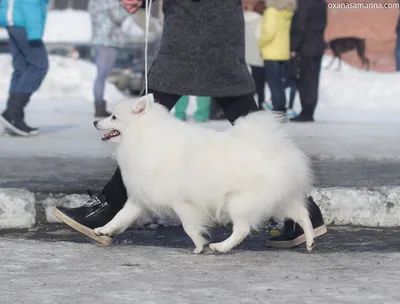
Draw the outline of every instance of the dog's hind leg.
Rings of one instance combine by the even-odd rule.
[[[288,210],[285,217],[291,218],[295,222],[300,225],[304,232],[306,240],[306,249],[311,252],[315,246],[315,233],[310,219],[309,212],[304,204],[301,200],[290,205]]]
[[[254,198],[250,193],[245,194],[234,194],[227,198],[226,205],[228,209],[228,214],[230,218],[233,225],[232,230],[232,234],[225,240],[221,242],[217,243],[213,243],[209,245],[210,249],[216,252],[224,253],[229,251],[236,246],[242,242],[249,234],[254,223],[258,224],[260,216],[259,210],[250,207]],[[246,202],[248,206],[243,207],[244,202]]]
[[[231,235],[225,240],[221,242],[217,243],[211,243],[209,246],[210,249],[216,252],[224,253],[229,251],[233,248],[239,244],[247,237],[250,232],[251,228],[250,224],[245,221],[235,221],[237,222],[233,222],[233,230]]]
[[[111,221],[104,226],[94,229],[95,234],[100,235],[104,235],[112,237],[113,236],[121,233],[127,229],[131,225],[141,216],[143,212],[143,208],[139,205],[132,202],[128,200],[124,206],[115,216]]]
[[[185,232],[191,239],[195,245],[193,253],[198,254],[202,253],[204,251],[205,245],[209,242],[202,236],[205,231],[205,220],[201,217],[200,213],[192,203],[188,202],[183,202],[181,203],[174,204],[173,209],[178,216],[181,222]]]

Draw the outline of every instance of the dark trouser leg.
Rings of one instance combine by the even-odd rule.
[[[396,71],[400,71],[400,33],[398,34],[397,35],[396,46],[395,51],[396,67]]]
[[[246,116],[248,114],[252,112],[258,111],[259,109],[254,99],[253,94],[246,95],[230,97],[215,98],[216,102],[220,105],[226,116],[229,121],[233,124],[236,119],[242,116]]]
[[[13,73],[12,76],[9,89],[9,95],[12,95],[14,93],[19,81],[24,74],[28,67],[28,63],[25,59],[24,55],[18,45],[18,39],[16,39],[16,36],[24,35],[25,29],[20,27],[16,28],[12,27],[7,29],[10,37],[9,42],[9,49],[12,56]],[[23,33],[18,33],[21,31]]]
[[[285,66],[285,62],[281,61],[275,61],[265,60],[265,72],[266,80],[268,84],[271,93],[273,108],[274,111],[286,112],[286,102],[285,89],[283,81]]]
[[[7,28],[10,38],[12,48],[11,50],[13,54],[18,54],[18,56],[23,56],[25,61],[23,71],[20,68],[22,67],[20,59],[18,63],[13,61],[14,68],[19,69],[15,75],[13,73],[10,90],[13,93],[33,94],[39,88],[48,70],[48,58],[46,49],[42,40],[28,41],[25,28],[21,27],[11,27]]]
[[[127,194],[119,168],[117,168],[114,174],[111,179],[103,188],[102,192],[106,198],[107,203],[117,210],[122,209],[127,199]],[[168,110],[172,109],[181,96],[180,95],[168,94],[159,92],[149,89],[149,93],[153,93],[154,95],[155,101],[165,106]]]
[[[258,105],[260,109],[262,108],[262,104],[265,100],[265,72],[264,67],[250,66],[251,68],[251,73],[253,77],[255,85],[256,92],[258,101]]]
[[[321,65],[322,56],[310,57],[304,56],[301,60],[300,75],[298,88],[302,107],[301,115],[309,117],[313,117],[317,103],[318,99],[319,78]]]
[[[95,102],[99,103],[104,100],[104,91],[105,83],[107,78],[110,74],[115,63],[117,54],[117,50],[115,48],[106,46],[97,46],[96,49],[96,61],[95,59],[97,69],[97,73],[93,89],[94,98]]]

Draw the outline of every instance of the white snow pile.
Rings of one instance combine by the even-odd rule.
[[[19,189],[4,189],[0,188],[0,229],[17,228],[24,228],[33,226],[36,222],[35,195],[27,190]]]
[[[43,41],[47,43],[90,43],[92,34],[92,27],[89,13],[87,11],[68,9],[63,10],[51,10],[48,13]],[[143,43],[145,35],[145,14],[144,10],[140,10],[139,12],[126,18],[126,19],[123,23],[122,28],[130,42],[136,42]],[[149,23],[149,41],[152,41],[160,35],[162,28],[160,21],[156,18],[152,17]],[[0,29],[0,39],[8,39],[8,35],[4,29]]]
[[[325,69],[331,60],[331,57],[326,55],[323,59],[321,71],[319,104],[318,107],[344,107],[354,109],[372,110],[377,109],[382,110],[386,109],[391,110],[400,110],[400,85],[400,73],[393,72],[387,73],[368,71],[352,67],[343,62],[340,70],[336,71],[337,61],[329,69]]]
[[[398,227],[400,224],[400,187],[384,187],[376,189],[352,188],[330,188],[314,189],[311,194],[321,209],[327,224],[364,226],[369,227]],[[36,217],[35,204],[40,204],[39,210],[45,210],[46,222],[53,223],[61,222],[52,215],[53,208],[57,206],[71,207],[78,207],[85,203],[87,199],[87,195],[74,194],[70,195],[60,194],[51,194],[42,201],[36,200],[34,194],[28,191],[20,189],[4,189],[0,188],[0,229],[17,228],[27,228],[35,225]],[[134,224],[137,226],[141,226],[149,222],[154,223],[151,227],[155,228],[159,225],[168,226],[176,226],[180,224],[179,218],[174,217],[170,218],[151,215]]]
[[[93,102],[93,86],[96,75],[96,68],[94,64],[86,61],[73,59],[50,54],[49,58],[50,64],[49,71],[41,87],[35,94],[35,98],[46,99],[84,99],[89,102]],[[0,54],[0,99],[6,99],[8,95],[8,89],[13,69],[11,56],[7,54]],[[111,83],[106,83],[105,94],[105,99],[113,102],[117,102],[124,99],[124,95]]]

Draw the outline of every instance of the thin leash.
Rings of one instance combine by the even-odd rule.
[[[145,94],[148,95],[148,39],[149,29],[149,25],[151,14],[151,10],[152,0],[145,0],[146,2],[145,14],[146,18],[145,38]]]

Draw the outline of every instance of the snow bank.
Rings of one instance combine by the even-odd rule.
[[[89,14],[87,11],[83,11],[68,9],[64,10],[59,10],[49,11],[48,14],[43,40],[47,43],[58,43],[63,42],[82,43],[86,43],[90,42],[92,34],[91,22]]]
[[[400,96],[400,73],[386,73],[370,71],[354,68],[342,62],[341,70],[337,71],[335,62],[328,70],[326,67],[331,60],[331,56],[324,56],[321,71],[320,88],[319,107],[343,107],[365,109],[386,109],[390,110],[395,109],[400,109],[400,104],[399,100]]]
[[[48,12],[45,30],[43,40],[47,43],[90,43],[92,34],[92,27],[89,13],[85,11],[69,9],[63,10],[53,10]],[[131,42],[144,42],[145,30],[144,32],[145,26],[144,11],[140,11],[136,14],[128,17],[123,24],[123,30],[128,36]],[[161,25],[157,18],[152,17],[150,20],[149,29],[149,41],[155,40],[162,30]],[[0,39],[8,39],[7,33],[4,29],[0,29]]]
[[[321,209],[327,224],[344,225],[353,225],[371,227],[396,227],[400,226],[400,187],[381,187],[376,189],[354,188],[324,188],[314,189],[311,194]],[[78,207],[85,203],[87,199],[87,195],[80,195],[76,194],[68,195],[60,194],[50,195],[42,200],[36,202],[34,194],[25,190],[17,189],[0,189],[0,229],[30,227],[34,225],[36,217],[35,204],[38,204],[38,210],[43,210],[45,214],[40,214],[39,217],[44,219],[49,223],[56,223],[60,221],[52,215],[52,211],[55,206]],[[179,225],[179,220],[175,218],[154,218],[150,217],[146,220],[151,220],[155,225],[160,224],[167,226],[174,226]],[[141,223],[135,224],[139,226],[148,222],[144,219]]]
[[[39,91],[35,93],[35,98],[48,99],[84,99],[91,102],[93,101],[93,92],[92,94],[93,85],[96,74],[96,68],[94,64],[86,61],[73,59],[50,54],[50,69]],[[13,69],[11,56],[7,54],[0,54],[0,99],[7,99],[9,83]],[[107,83],[105,91],[105,99],[114,102],[120,101],[126,97],[111,83]]]
[[[19,228],[25,228],[33,226],[36,222],[35,198],[34,194],[28,191],[20,189],[0,189],[0,229]]]

